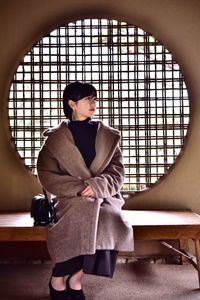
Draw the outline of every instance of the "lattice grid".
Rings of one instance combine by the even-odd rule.
[[[98,19],[87,19],[64,25],[53,31],[49,35],[45,36],[29,51],[21,61],[17,69],[12,82],[9,99],[9,117],[11,130],[15,143],[17,151],[34,173],[38,152],[43,141],[42,132],[47,128],[58,124],[64,117],[62,109],[62,91],[67,83],[78,80],[91,83],[98,89],[98,111],[95,118],[99,118],[108,124],[120,130],[122,135],[121,147],[123,152],[126,174],[124,190],[133,191],[139,191],[156,182],[170,167],[174,163],[182,148],[189,121],[189,104],[187,91],[183,76],[177,63],[167,49],[153,37],[138,27],[114,20]]]

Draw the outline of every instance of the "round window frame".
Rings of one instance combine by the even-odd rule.
[[[177,162],[182,155],[183,149],[184,147],[185,149],[185,144],[187,136],[189,126],[190,122],[190,115],[189,117],[189,121],[187,125],[187,132],[185,136],[184,135],[184,140],[182,148],[179,153],[177,157],[171,165],[168,170],[167,173],[165,173],[159,177],[156,181],[157,182],[155,182],[151,184],[147,187],[144,189],[149,189],[147,188],[151,187],[160,182],[160,180],[163,180],[171,171],[175,166],[177,163]],[[55,28],[53,29],[55,30],[59,27]],[[52,30],[48,33],[50,33],[54,30]],[[162,43],[162,44],[164,47],[166,46]],[[142,190],[137,191],[140,192],[144,190]],[[181,73],[183,74],[182,70]],[[142,30],[144,30],[143,28]],[[188,92],[188,89],[187,90]]]

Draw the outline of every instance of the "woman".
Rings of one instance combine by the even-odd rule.
[[[123,184],[124,176],[124,167],[122,161],[122,156],[119,146],[120,135],[118,131],[105,125],[100,121],[91,121],[96,109],[96,90],[91,84],[75,82],[66,86],[63,95],[63,106],[65,115],[67,119],[57,126],[44,132],[47,138],[39,153],[37,167],[39,180],[42,186],[53,195],[55,203],[56,222],[48,227],[47,244],[50,255],[55,264],[49,284],[51,300],[65,299],[85,299],[81,284],[84,273],[109,277],[113,277],[117,256],[117,251],[133,251],[133,234],[132,227],[123,220],[121,213],[121,208],[124,202],[119,192]],[[68,275],[66,287],[64,279]]]

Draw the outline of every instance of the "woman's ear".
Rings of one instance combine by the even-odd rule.
[[[68,105],[72,108],[70,109],[74,110],[76,103],[76,102],[72,100],[68,100]]]

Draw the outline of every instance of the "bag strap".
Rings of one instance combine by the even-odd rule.
[[[49,204],[49,201],[48,196],[46,191],[42,186],[42,188],[45,198],[48,202]]]
[[[49,202],[48,196],[46,190],[42,187],[45,198],[45,200],[46,200],[48,204],[49,210],[50,215],[49,222],[52,222],[55,218],[55,213],[54,204],[52,200]]]

